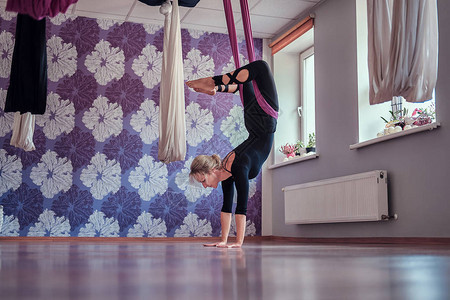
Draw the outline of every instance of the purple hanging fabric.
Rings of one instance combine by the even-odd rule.
[[[240,0],[241,12],[243,24],[246,43],[249,59],[250,63],[251,62],[255,61],[254,47],[252,33],[250,18],[249,13],[247,0]]]
[[[230,41],[231,46],[236,69],[240,67],[239,51],[238,49],[236,32],[233,14],[232,12],[232,8],[230,0],[223,0],[224,7],[227,25]],[[239,85],[239,92],[242,104],[244,103],[243,98],[243,94],[242,85]]]
[[[251,62],[255,61],[255,57],[253,39],[251,26],[250,17],[247,0],[240,0],[241,12],[246,43],[250,63]],[[256,98],[258,103],[263,110],[269,115],[278,120],[278,112],[273,109],[267,102],[261,94],[255,81],[252,81]]]
[[[200,0],[178,0],[178,4],[179,6],[190,7],[195,7]],[[160,6],[166,1],[164,0],[137,0],[139,1],[150,6]]]
[[[231,2],[230,0],[223,0],[225,13],[227,22],[227,26],[234,59],[236,68],[240,67],[238,47],[236,32],[234,24],[234,20],[232,11]],[[255,58],[253,40],[247,0],[240,0],[241,9],[246,43],[250,62],[254,62]],[[278,120],[278,112],[273,109],[267,102],[261,94],[259,90],[255,81],[252,81],[256,98],[258,103],[263,110],[269,115]],[[241,89],[241,85],[239,85],[240,89],[241,100],[243,103],[243,94]]]
[[[75,3],[79,0],[8,0],[5,11],[15,12],[28,15],[37,20],[41,20],[47,16],[53,17],[60,13],[65,13],[68,8],[71,4]]]

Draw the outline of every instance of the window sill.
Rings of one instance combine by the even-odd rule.
[[[373,144],[379,143],[388,140],[393,139],[404,136],[416,133],[435,129],[440,126],[440,123],[436,122],[429,124],[409,129],[401,131],[401,132],[394,133],[384,136],[378,137],[373,139],[358,143],[350,145],[350,149],[352,150],[364,147]]]
[[[308,155],[301,157],[296,157],[289,160],[274,164],[268,167],[268,169],[273,169],[287,165],[293,164],[317,158],[319,155],[316,153]]]

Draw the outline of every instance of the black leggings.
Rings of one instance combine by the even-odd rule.
[[[267,158],[271,150],[273,141],[273,134],[276,128],[276,120],[264,112],[257,102],[251,81],[255,80],[262,95],[269,105],[278,112],[278,103],[277,94],[273,78],[270,70],[266,62],[262,61],[255,61],[236,70],[233,74],[227,73],[228,74],[213,77],[214,81],[216,85],[224,85],[223,80],[223,76],[228,76],[231,80],[225,85],[238,84],[243,84],[244,113],[245,125],[250,136],[242,143],[233,150],[235,156],[230,172],[232,176],[226,180],[222,181],[222,185],[224,204],[223,202],[222,212],[232,213],[234,185],[237,191],[237,206],[235,212],[237,214],[246,214],[249,190],[249,180],[255,178],[259,173],[263,164]],[[248,70],[249,74],[247,79],[241,82],[236,79],[239,73],[244,69]]]

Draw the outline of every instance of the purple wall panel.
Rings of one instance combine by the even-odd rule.
[[[13,114],[3,112],[8,84],[10,63],[14,44],[15,14],[0,12],[0,46],[2,53],[0,64],[0,146],[0,204],[4,206],[4,223],[1,235],[44,236],[220,236],[221,189],[203,189],[188,183],[189,164],[196,155],[218,153],[222,157],[246,137],[239,95],[220,94],[212,97],[186,89],[186,123],[188,145],[186,160],[165,165],[157,160],[159,105],[159,88],[162,58],[163,29],[159,26],[117,22],[62,15],[47,20],[48,84],[47,110],[45,115],[37,117],[34,137],[35,151],[27,152],[9,145],[11,139]],[[186,80],[228,72],[234,69],[228,35],[195,31],[182,29],[183,56]],[[250,182],[247,235],[261,235],[261,175]],[[256,58],[261,59],[262,40],[255,39]],[[240,49],[245,49],[245,41],[240,41]]]

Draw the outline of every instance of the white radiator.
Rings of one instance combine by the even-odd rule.
[[[369,172],[334,178],[296,185],[291,186],[287,186],[283,189],[284,193],[285,207],[285,224],[293,224],[328,223],[344,222],[375,221],[385,219],[388,215],[387,178],[387,171],[383,170],[377,170]]]

